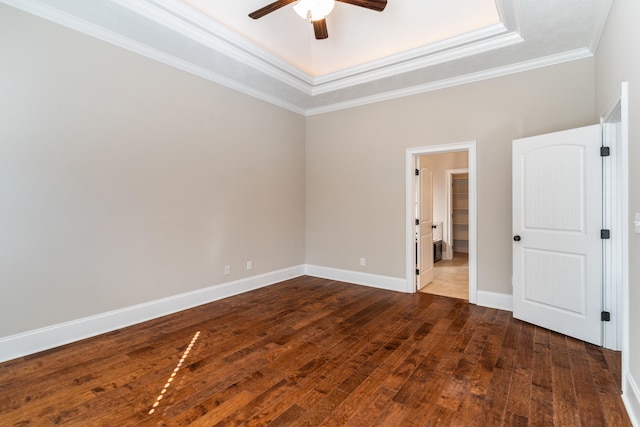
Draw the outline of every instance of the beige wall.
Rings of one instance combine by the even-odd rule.
[[[245,261],[253,260],[253,275],[304,264],[304,117],[287,111],[0,4],[0,337],[248,277]],[[232,275],[223,276],[224,264],[231,264]]]
[[[629,214],[630,221],[629,232],[629,300],[624,302],[629,304],[630,326],[630,335],[629,368],[636,384],[640,384],[640,330],[637,326],[640,322],[640,282],[640,235],[634,233],[633,220],[635,212],[640,212],[640,170],[638,166],[640,162],[640,59],[638,48],[638,40],[640,40],[640,27],[637,22],[640,15],[640,2],[633,0],[614,0],[596,55],[597,113],[604,112],[619,90],[621,82],[625,81],[629,83]]]
[[[478,165],[478,289],[511,294],[511,144],[513,139],[595,123],[594,64],[591,58],[452,88],[309,117],[307,121],[306,166],[306,260],[308,264],[358,271],[358,257],[367,257],[366,272],[393,277],[405,277],[405,148],[477,140]]]

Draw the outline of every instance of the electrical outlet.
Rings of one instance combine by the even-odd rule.
[[[230,275],[231,271],[230,269],[230,265],[225,265],[224,268],[224,275]]]
[[[252,261],[247,261],[246,266],[247,271],[251,270],[252,268]]]
[[[366,262],[365,258],[360,258],[360,266],[364,267],[365,265],[366,267]]]

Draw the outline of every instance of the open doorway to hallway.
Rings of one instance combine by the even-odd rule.
[[[416,292],[420,286],[416,274],[416,264],[420,255],[416,243],[416,220],[421,219],[417,216],[416,195],[420,184],[416,178],[416,170],[419,165],[419,156],[459,152],[466,153],[468,166],[468,302],[476,305],[478,296],[477,281],[477,256],[476,252],[477,242],[477,159],[476,140],[464,142],[410,148],[406,150],[405,164],[406,172],[406,229],[406,274],[407,292]]]
[[[433,234],[433,281],[421,289],[421,292],[468,300],[469,296],[469,189],[468,151],[454,151],[420,156],[419,161],[429,163],[432,167],[432,190],[433,198],[432,202]]]
[[[434,280],[429,284],[420,290],[421,292],[438,295],[467,300],[469,299],[469,262],[468,253],[458,252],[454,252],[453,259],[449,260],[442,260],[434,264]]]

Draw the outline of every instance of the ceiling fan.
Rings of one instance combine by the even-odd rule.
[[[314,28],[315,38],[319,40],[328,38],[328,32],[325,17],[332,11],[336,1],[342,2],[380,12],[384,10],[388,0],[278,0],[249,14],[249,17],[256,19],[260,18],[289,4],[296,2],[293,8],[299,16],[305,19],[309,19]]]

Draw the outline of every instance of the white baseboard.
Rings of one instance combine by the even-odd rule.
[[[628,372],[624,379],[625,383],[623,388],[624,390],[622,397],[624,404],[630,419],[633,426],[640,427],[640,390],[633,376]]]
[[[407,288],[407,283],[406,279],[372,274],[326,267],[311,265],[305,265],[305,274],[311,276],[332,280],[336,280],[350,283],[406,293],[410,292]]]
[[[270,285],[295,277],[303,276],[306,268],[301,265],[189,292],[112,311],[6,337],[0,338],[0,362],[9,360],[56,347],[166,315]]]
[[[513,298],[511,294],[507,294],[485,291],[477,290],[477,299],[476,303],[480,306],[504,310],[509,311],[513,311]]]

